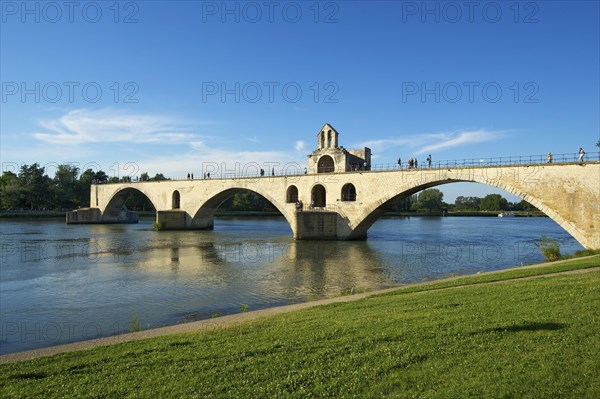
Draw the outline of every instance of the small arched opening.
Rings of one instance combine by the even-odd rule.
[[[292,185],[287,189],[286,198],[286,203],[296,203],[298,200],[298,190],[296,186]]]
[[[180,194],[178,190],[175,190],[172,195],[172,209],[180,209]]]
[[[311,205],[315,207],[325,207],[326,205],[326,192],[325,187],[319,184],[313,187],[311,193]]]
[[[341,200],[344,201],[356,201],[356,189],[354,185],[350,183],[347,184],[346,184],[342,187],[341,196]]]
[[[334,170],[334,161],[332,157],[327,155],[324,155],[319,159],[317,167],[317,172],[320,173],[332,173]]]

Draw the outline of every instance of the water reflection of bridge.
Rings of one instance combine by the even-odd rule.
[[[293,301],[298,301],[337,296],[348,290],[389,286],[397,284],[381,266],[383,263],[376,252],[365,242],[299,242],[291,240],[277,242],[245,241],[206,242],[198,244],[182,244],[172,243],[173,247],[165,246],[144,249],[136,258],[136,263],[143,265],[145,272],[164,276],[174,274],[191,282],[204,282],[214,292],[219,291],[234,303],[239,291],[251,286],[260,291],[256,293],[256,298],[286,298]]]

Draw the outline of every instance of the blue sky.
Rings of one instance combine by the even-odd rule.
[[[348,148],[372,147],[374,164],[393,163],[398,158],[433,156],[437,160],[576,152],[581,145],[591,153],[600,133],[600,27],[600,10],[598,1],[478,2],[238,2],[162,1],[112,2],[1,2],[0,48],[2,92],[1,105],[1,154],[3,170],[14,170],[16,165],[36,162],[49,166],[68,162],[120,175],[161,172],[169,176],[201,175],[205,162],[218,162],[233,170],[251,162],[306,163],[306,155],[316,147],[316,133],[326,121],[340,132],[340,144]],[[459,195],[481,195],[497,191],[480,185],[442,185],[448,201]]]

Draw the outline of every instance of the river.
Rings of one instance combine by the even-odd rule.
[[[214,231],[155,232],[149,219],[133,225],[67,225],[57,220],[4,220],[0,222],[1,245],[0,284],[0,353],[4,354],[127,332],[132,327],[151,328],[240,312],[242,308],[251,310],[330,297],[450,276],[502,269],[543,260],[534,243],[543,235],[559,240],[563,254],[583,248],[570,235],[549,218],[441,217],[383,217],[370,228],[368,241],[326,242],[293,241],[288,223],[281,217],[224,217],[216,219]]]

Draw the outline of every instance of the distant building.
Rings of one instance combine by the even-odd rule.
[[[358,150],[348,150],[338,144],[339,133],[327,122],[321,129],[317,135],[317,148],[312,153],[308,155],[308,173],[334,173],[363,170],[371,170],[371,151],[368,147]]]

